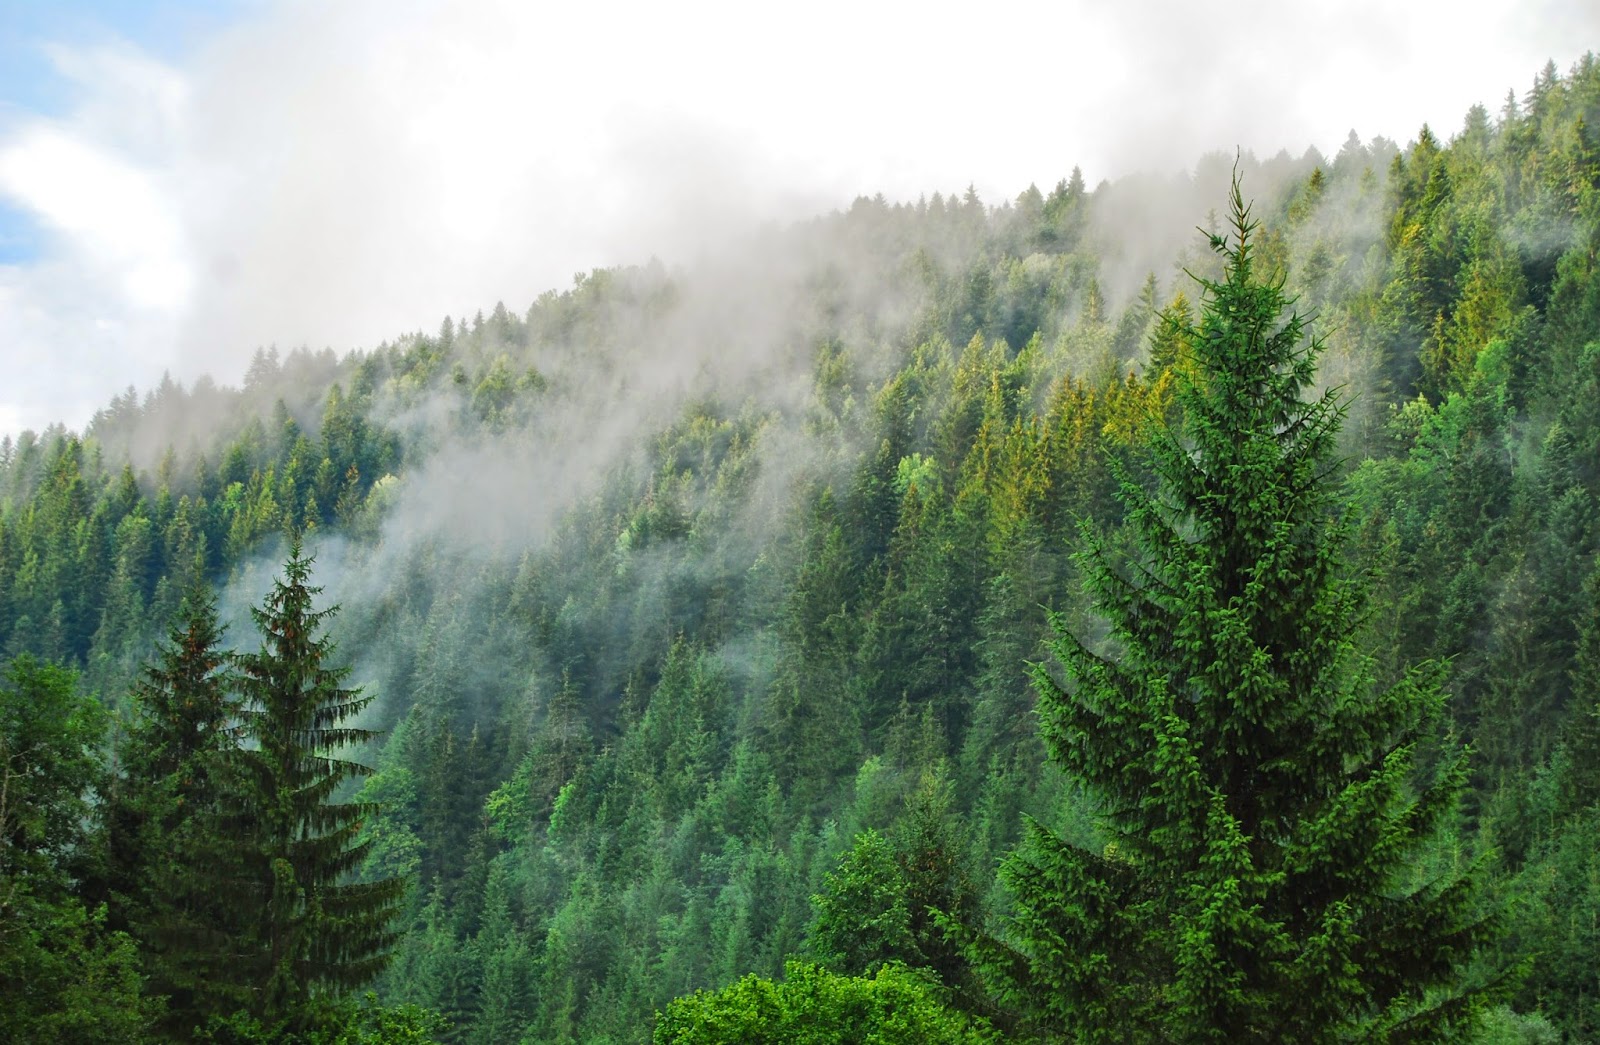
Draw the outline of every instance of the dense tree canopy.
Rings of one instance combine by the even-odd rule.
[[[1506,912],[1467,984],[1526,967],[1484,1026],[1520,1040],[1598,1036],[1595,562],[1600,529],[1600,66],[1590,57],[1444,132],[1236,162],[1255,200],[1249,286],[1279,288],[1324,333],[1314,379],[1298,354],[1259,387],[1207,377],[1267,291],[1239,291],[1236,317],[1215,310],[1234,276],[1195,224],[1220,235],[1233,153],[1202,156],[1191,173],[1087,185],[1079,172],[995,206],[969,189],[900,204],[873,197],[690,266],[599,269],[517,311],[500,306],[353,353],[260,350],[240,387],[170,381],[115,398],[88,426],[0,437],[0,708],[12,781],[38,800],[6,806],[0,901],[0,1036],[34,1041],[93,1026],[232,1039],[407,1033],[454,1041],[648,1041],[676,998],[788,997],[786,963],[804,960],[809,991],[864,1012],[904,985],[910,1008],[1019,1038],[1088,1020],[1030,1001],[1028,924],[1077,917],[1022,881],[1050,844],[1105,886],[1091,926],[1149,933],[1083,976],[1134,999],[1096,1032],[1300,1021],[1372,1029],[1449,1001],[1461,954],[1394,952],[1398,940],[1476,943],[1466,881]],[[1056,691],[1029,685],[1053,621],[1084,642]],[[318,609],[302,550],[274,584],[285,532],[301,532],[342,612]],[[977,976],[975,938],[1019,955],[1014,982]],[[1265,999],[1306,984],[1313,955],[1341,966],[1277,1011]],[[1143,710],[1066,744],[1114,709],[1102,690]],[[373,971],[376,1007],[354,1006],[346,988]]]

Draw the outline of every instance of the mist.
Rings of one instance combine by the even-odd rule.
[[[881,192],[893,203],[974,187],[990,204],[1013,198],[1031,182],[1046,190],[1078,163],[1092,184],[1142,171],[1169,178],[1210,150],[1333,154],[1350,129],[1406,142],[1425,121],[1449,126],[1492,82],[1518,88],[1547,57],[1565,64],[1600,25],[1582,5],[1506,6],[1378,5],[1291,15],[1255,2],[1203,9],[1150,2],[1108,13],[1083,5],[1002,4],[976,23],[956,10],[821,5],[769,22],[727,5],[539,10],[499,2],[318,5],[285,0],[248,6],[177,50],[70,25],[37,43],[65,88],[61,110],[0,109],[0,198],[39,226],[40,254],[0,268],[0,335],[13,376],[0,409],[0,429],[83,424],[113,393],[206,374],[234,384],[258,347],[354,350],[500,301],[527,301],[597,266],[694,262],[763,223],[788,224]]]
[[[69,664],[118,722],[147,722],[160,637],[193,593],[214,592],[232,650],[250,650],[290,546],[310,557],[314,613],[279,637],[329,639],[304,658],[365,695],[347,755],[372,771],[341,792],[364,803],[360,875],[411,884],[377,997],[439,1010],[467,1040],[641,1040],[670,999],[825,954],[827,904],[866,839],[978,926],[1012,902],[994,869],[1035,821],[1102,858],[1096,787],[1065,773],[1057,691],[1095,702],[1082,660],[1050,666],[1068,632],[1151,683],[1152,710],[1173,633],[1204,639],[1224,598],[1272,640],[1239,664],[1298,663],[1299,633],[1332,636],[1313,735],[1341,735],[1340,708],[1421,676],[1406,663],[1450,664],[1449,716],[1534,802],[1469,785],[1483,839],[1566,815],[1550,796],[1575,714],[1595,535],[1596,395],[1593,125],[1600,70],[1592,53],[1501,110],[1485,62],[1462,105],[1448,99],[1456,62],[1483,56],[1482,31],[1529,46],[1519,22],[1382,6],[1287,16],[1264,5],[934,12],[714,9],[531,13],[511,5],[267,3],[158,58],[131,40],[55,46],[51,58],[79,92],[68,112],[0,118],[0,193],[49,228],[39,250],[0,271],[0,342],[19,360],[0,428],[36,415],[68,421],[0,443],[0,649]],[[1268,518],[1272,600],[1253,603],[1262,567],[1212,593],[1214,539],[1232,560],[1243,495]],[[1215,418],[1255,417],[1246,459],[1219,452]],[[1176,657],[1196,701],[1218,659]],[[1303,342],[1256,338],[1267,308]],[[1289,399],[1334,393],[1304,421]]]
[[[845,71],[831,78],[791,52],[724,53],[710,35],[670,48],[680,30],[648,12],[616,34],[580,11],[548,19],[493,5],[344,5],[333,11],[289,3],[264,5],[172,66],[121,42],[52,52],[60,72],[79,86],[78,108],[60,121],[19,120],[0,141],[0,188],[50,219],[60,257],[10,269],[0,325],[21,352],[43,360],[63,341],[62,366],[29,371],[0,425],[85,417],[111,457],[125,454],[152,493],[158,470],[188,476],[208,447],[273,440],[281,417],[316,439],[329,385],[365,388],[367,416],[393,438],[397,457],[372,486],[357,534],[307,536],[328,599],[350,608],[338,630],[362,681],[379,693],[414,693],[442,628],[481,632],[483,653],[457,714],[527,702],[535,717],[564,664],[526,660],[528,621],[513,610],[532,568],[600,532],[627,538],[629,506],[667,498],[689,519],[711,502],[708,474],[666,491],[668,436],[689,417],[738,435],[752,486],[693,550],[618,545],[619,612],[580,622],[593,700],[620,700],[629,650],[667,647],[675,590],[741,586],[754,569],[794,569],[784,524],[815,491],[843,485],[875,447],[874,398],[920,342],[953,362],[968,336],[1040,338],[1052,360],[1035,393],[1063,374],[1138,366],[1140,353],[1112,359],[1085,312],[1091,294],[1114,325],[1153,275],[1162,305],[1212,263],[1195,228],[1212,224],[1236,172],[1263,213],[1280,210],[1318,166],[1342,175],[1288,245],[1293,262],[1320,246],[1352,273],[1379,234],[1358,184],[1380,193],[1394,141],[1356,136],[1367,92],[1393,92],[1413,108],[1383,107],[1382,125],[1405,141],[1438,102],[1335,64],[1290,83],[1263,57],[1227,70],[1186,67],[1185,54],[1219,28],[1188,13],[1170,20],[1172,35],[1146,40],[1128,19],[1077,12],[1074,27],[1124,53],[1143,46],[1174,79],[1139,80],[1129,63],[1070,62],[1065,86],[1048,63],[1027,63],[998,106],[958,78],[931,84],[883,57],[883,33],[930,53],[954,44],[937,17],[909,25],[872,15],[841,37],[818,11],[791,33]],[[930,331],[929,304],[992,264],[994,243],[1013,253],[1038,313],[1014,331],[975,318]],[[1075,166],[1087,177],[1081,243],[1047,256],[1012,238],[1029,184],[1057,193]],[[222,599],[240,642],[284,550],[268,540],[225,581]],[[1370,354],[1333,336],[1323,378],[1361,397],[1370,382]],[[821,402],[817,368],[830,350],[849,363],[835,402]],[[1068,29],[1020,7],[999,15],[1017,33]],[[1374,10],[1401,57],[1418,26]],[[395,359],[437,355],[421,382],[397,379]],[[83,181],[44,191],[52,163],[87,172]],[[773,665],[740,650],[742,677],[762,679]],[[1348,87],[1337,104],[1309,94],[1329,76]],[[1284,34],[1328,25],[1264,26],[1261,55]],[[70,305],[75,279],[96,292],[95,310]],[[522,412],[497,414],[497,381]],[[1098,105],[1062,103],[1072,82]],[[740,31],[739,14],[717,11],[724,32]]]

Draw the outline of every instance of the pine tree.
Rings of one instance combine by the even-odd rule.
[[[240,999],[214,996],[214,970],[227,954],[238,928],[237,913],[220,900],[219,881],[228,852],[220,818],[233,784],[228,775],[230,757],[235,748],[235,708],[222,673],[227,659],[212,594],[199,584],[186,595],[178,620],[133,691],[134,718],[121,753],[124,779],[105,807],[112,890],[145,952],[151,993],[167,996],[168,1026],[176,1028],[200,1022],[208,1012],[229,1010]]]
[[[1573,693],[1573,706],[1565,733],[1568,761],[1560,789],[1562,813],[1578,811],[1600,803],[1600,558],[1597,558],[1584,585],[1585,601],[1590,604],[1582,614],[1583,624],[1578,636],[1576,652],[1570,671]]]
[[[313,599],[323,589],[309,585],[312,559],[303,555],[299,536],[293,537],[282,578],[252,615],[265,640],[259,652],[235,655],[244,731],[255,747],[239,752],[248,856],[241,905],[260,914],[236,967],[254,993],[252,1009],[269,1021],[304,1022],[315,992],[347,990],[367,982],[386,965],[396,934],[390,929],[405,887],[401,878],[356,883],[349,879],[365,857],[369,842],[357,841],[365,819],[377,810],[368,803],[335,801],[336,792],[346,781],[371,774],[369,767],[344,757],[349,749],[374,737],[373,731],[345,725],[372,700],[343,685],[350,669],[333,665],[334,644],[319,632],[338,608],[313,609]]]
[[[1002,995],[1041,1031],[1084,1041],[1329,1041],[1356,1034],[1423,1038],[1471,1017],[1483,994],[1460,987],[1463,966],[1490,931],[1476,915],[1472,875],[1415,881],[1413,868],[1463,784],[1464,754],[1448,747],[1430,773],[1418,774],[1419,755],[1433,739],[1443,700],[1438,671],[1420,666],[1383,691],[1356,650],[1365,588],[1341,558],[1350,525],[1339,517],[1330,477],[1342,407],[1335,391],[1304,402],[1321,346],[1287,310],[1280,282],[1253,275],[1254,222],[1234,180],[1230,236],[1210,235],[1226,266],[1220,282],[1205,281],[1200,326],[1181,332],[1195,363],[1177,384],[1184,428],[1153,431],[1148,452],[1156,493],[1125,480],[1121,493],[1139,554],[1123,563],[1086,528],[1085,581],[1111,628],[1111,649],[1097,650],[1056,624],[1064,686],[1042,665],[1034,670],[1042,737],[1052,758],[1099,799],[1104,847],[1082,848],[1036,823],[1002,872],[1017,902],[1010,947],[994,946],[988,968]]]

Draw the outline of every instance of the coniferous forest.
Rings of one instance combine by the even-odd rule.
[[[0,442],[0,1035],[24,1042],[408,1042],[1596,1041],[1600,1032],[1600,65],[1593,56],[1404,144],[1352,135],[1336,155],[1206,155],[1189,174],[1086,185],[1080,173],[995,204],[969,190],[905,203],[870,197],[801,225],[764,229],[692,265],[596,269],[518,312],[502,305],[357,352],[259,349],[240,387],[168,381],[115,398],[80,432],[55,427]]]

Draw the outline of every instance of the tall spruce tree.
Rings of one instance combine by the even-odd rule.
[[[1078,846],[1036,823],[1002,872],[1017,902],[1009,943],[990,954],[989,973],[999,992],[1043,1036],[1085,1041],[1312,1041],[1427,1038],[1472,1018],[1485,993],[1462,986],[1463,968],[1491,928],[1478,914],[1472,874],[1418,872],[1419,863],[1464,781],[1464,754],[1448,744],[1433,758],[1443,697],[1438,669],[1417,666],[1395,686],[1380,688],[1357,647],[1366,587],[1341,554],[1350,530],[1334,499],[1335,441],[1344,410],[1335,390],[1306,401],[1320,348],[1275,281],[1258,279],[1252,267],[1256,225],[1234,179],[1229,234],[1210,236],[1225,264],[1220,283],[1199,279],[1205,295],[1199,326],[1179,331],[1194,360],[1179,382],[1182,430],[1156,425],[1147,452],[1156,490],[1121,484],[1136,552],[1122,559],[1088,530],[1080,565],[1111,636],[1104,645],[1055,627],[1064,685],[1042,664],[1034,670],[1042,737],[1052,758],[1100,801],[1101,844]]]
[[[235,655],[244,731],[256,746],[239,752],[246,865],[240,884],[244,909],[259,912],[235,969],[252,991],[251,1010],[270,1023],[303,1023],[314,1013],[317,993],[352,989],[370,980],[387,963],[396,934],[390,928],[405,889],[401,878],[358,883],[351,878],[365,856],[369,843],[358,840],[365,818],[377,812],[372,804],[334,800],[342,783],[372,773],[369,767],[345,757],[352,747],[373,738],[374,732],[345,724],[372,700],[343,685],[350,669],[333,665],[334,644],[319,631],[338,608],[313,609],[313,600],[322,589],[309,584],[312,559],[303,555],[299,535],[293,537],[282,577],[252,615],[265,640],[259,652]]]
[[[1570,670],[1574,704],[1565,733],[1567,759],[1559,790],[1561,813],[1570,814],[1600,803],[1600,557],[1597,557],[1584,585],[1585,602],[1589,603],[1578,635],[1575,654]]]
[[[185,597],[179,616],[133,690],[134,717],[120,753],[123,777],[105,806],[111,887],[123,918],[143,946],[151,993],[167,996],[168,1029],[196,1026],[208,1013],[229,1011],[239,1000],[212,988],[227,983],[214,972],[231,951],[239,914],[221,899],[229,845],[222,828],[232,784],[228,774],[236,744],[236,708],[223,676],[228,654],[221,648],[222,632],[211,593],[198,583]]]

